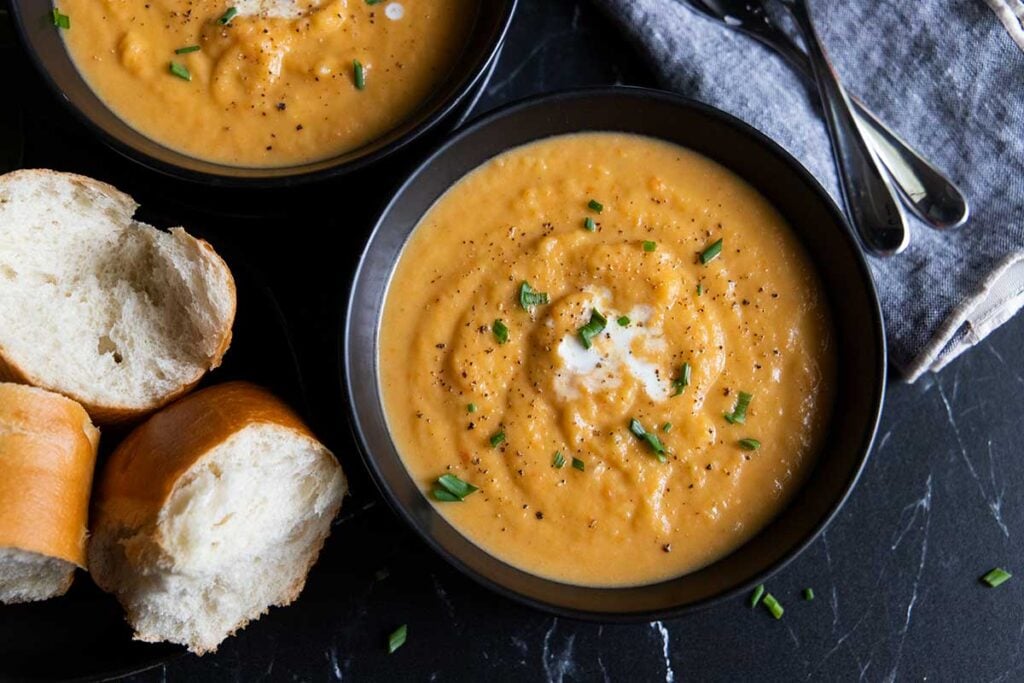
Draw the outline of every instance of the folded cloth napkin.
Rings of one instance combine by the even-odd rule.
[[[868,258],[886,321],[891,360],[909,382],[929,370],[936,371],[1011,317],[1024,303],[1024,55],[986,3],[998,0],[921,0],[883,3],[876,0],[812,0],[812,16],[833,63],[849,91],[861,97],[877,115],[958,183],[970,200],[973,213],[968,224],[956,231],[936,232],[909,216],[912,244],[903,254],[890,258]],[[789,149],[841,203],[829,140],[820,116],[817,97],[780,58],[751,39],[692,12],[677,0],[595,0],[618,22],[653,67],[665,87],[726,110],[759,129]]]

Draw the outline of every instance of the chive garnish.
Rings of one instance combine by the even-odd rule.
[[[671,432],[673,425],[669,422],[665,422],[662,426],[662,431],[666,433],[667,433]]]
[[[982,579],[989,587],[997,587],[1012,577],[1011,573],[1001,568],[997,567],[988,572]]]
[[[642,247],[645,252],[653,252],[656,250],[657,246],[656,242],[652,241],[645,241],[642,243]]]
[[[519,302],[521,307],[525,310],[530,310],[532,306],[548,304],[549,302],[548,294],[544,292],[539,292],[533,289],[528,282],[524,281],[520,284],[519,295]]]
[[[578,458],[574,457],[572,459],[572,467],[582,472],[585,471],[585,465],[584,461]]]
[[[469,495],[478,490],[478,488],[471,484],[462,480],[456,476],[451,474],[444,474],[437,479],[435,487],[432,493],[435,499],[446,502],[461,502]]]
[[[747,410],[753,397],[752,394],[740,391],[738,395],[737,401],[732,412],[724,415],[725,419],[731,424],[742,424],[745,422]]]
[[[404,645],[407,639],[407,625],[403,624],[390,634],[388,640],[388,650],[389,654],[392,654],[403,645]]]
[[[467,412],[470,413],[474,413],[477,411],[477,407],[475,403],[469,403],[467,406]]]
[[[492,325],[492,331],[499,344],[504,344],[508,341],[509,335],[509,329],[500,319],[496,319]]]
[[[492,447],[497,447],[506,440],[506,436],[504,431],[498,431],[489,438],[489,441]]]
[[[628,316],[622,315],[617,320],[618,325],[622,327],[627,327],[631,322]]]
[[[773,616],[776,619],[781,619],[785,610],[775,597],[769,593],[764,595],[763,599],[763,603]]]
[[[692,370],[691,366],[687,361],[680,366],[678,377],[671,382],[674,389],[672,396],[676,396],[681,395],[686,387],[690,385]]]
[[[385,0],[366,0],[366,4],[372,6],[384,1]]]
[[[698,283],[696,287],[696,292],[697,296],[701,296],[703,293],[703,287],[702,283]]]
[[[738,441],[740,447],[744,450],[749,451],[754,451],[759,449],[761,445],[760,441],[756,439],[752,438],[744,438]]]
[[[655,434],[647,431],[637,418],[630,419],[629,427],[630,431],[640,439],[647,443],[659,461],[663,463],[667,461],[666,455],[666,451],[663,445]]]
[[[804,589],[803,596],[806,601],[810,601],[814,600],[814,589],[809,587]]]
[[[705,265],[707,264],[716,258],[721,254],[723,246],[723,239],[720,238],[705,249],[700,255],[700,262]]]
[[[219,24],[224,25],[228,25],[232,20],[238,13],[237,8],[233,7],[229,7],[221,17],[217,20]]]
[[[363,90],[365,87],[365,71],[363,66],[359,60],[353,60],[353,70],[355,87],[359,90]]]
[[[565,463],[565,459],[563,455],[560,451],[556,451],[553,457],[552,466],[557,469],[561,469]]]
[[[764,584],[760,584],[756,586],[750,598],[749,603],[751,608],[755,608],[759,604],[765,592]]]
[[[52,22],[54,26],[63,29],[70,29],[70,19],[69,15],[63,14],[56,7],[52,11]]]
[[[607,323],[606,319],[597,309],[593,309],[588,323],[578,329],[578,333],[584,348],[589,349],[592,345],[592,339],[603,331]]]
[[[173,50],[175,54],[186,54],[199,51],[202,48],[198,45],[190,45]]]
[[[593,232],[596,230],[596,224],[592,217],[586,217],[584,220],[584,226],[586,230]]]
[[[603,212],[603,205],[595,199],[590,199],[587,205],[589,209],[590,209],[599,214]]]
[[[191,81],[191,75],[187,68],[183,65],[175,62],[170,62],[169,69],[170,73],[186,81]]]

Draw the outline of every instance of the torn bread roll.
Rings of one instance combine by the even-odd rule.
[[[126,438],[103,468],[96,493],[89,556],[92,577],[101,588],[118,596],[139,641],[178,643],[199,654],[215,650],[223,640],[276,605],[287,605],[298,596],[336,516],[347,487],[343,472],[330,451],[318,442],[294,412],[265,390],[243,382],[232,382],[198,391],[153,415]]]
[[[0,605],[41,600],[64,594],[72,583],[76,567],[86,567],[87,516],[99,435],[82,406],[60,395],[28,386],[0,382]]]
[[[207,242],[192,237],[179,227],[166,232],[132,219],[138,205],[127,195],[110,186],[83,176],[44,170],[20,170],[0,176],[0,377],[57,391],[80,402],[99,424],[134,418],[162,406],[193,387],[208,370],[217,367],[229,345],[236,306],[235,283],[227,266]]]

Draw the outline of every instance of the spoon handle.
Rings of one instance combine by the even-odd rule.
[[[857,123],[901,194],[907,207],[924,222],[931,227],[942,230],[955,228],[965,223],[970,215],[969,203],[957,185],[883,122],[858,98],[848,93]],[[799,73],[813,82],[815,78],[809,57],[788,35],[772,25],[754,25],[742,27],[745,32],[777,52]]]
[[[881,169],[879,161],[861,133],[853,113],[851,103],[830,65],[818,38],[803,0],[792,0],[785,4],[792,14],[804,38],[819,92],[833,145],[835,158],[847,210],[865,248],[876,255],[892,255],[902,252],[909,243],[909,235],[905,219],[889,181]]]

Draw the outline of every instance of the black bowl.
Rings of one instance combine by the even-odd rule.
[[[464,51],[450,75],[406,121],[391,131],[359,148],[331,158],[299,165],[276,168],[248,168],[225,165],[199,159],[166,147],[132,128],[115,114],[94,92],[76,68],[57,29],[52,24],[52,0],[8,0],[20,36],[33,61],[60,100],[105,142],[118,152],[149,168],[180,178],[209,185],[258,187],[289,186],[344,174],[363,168],[401,149],[441,122],[457,117],[455,110],[479,84],[499,51],[514,12],[516,0],[481,0],[477,18]]]
[[[560,615],[606,621],[652,620],[675,616],[746,590],[793,559],[823,530],[847,498],[867,460],[883,401],[886,366],[885,338],[879,306],[867,266],[841,211],[817,182],[789,153],[754,129],[721,111],[671,94],[636,88],[610,88],[555,94],[515,104],[483,118],[445,144],[410,176],[381,216],[357,269],[347,313],[343,360],[354,425],[366,464],[388,502],[432,547],[468,576],[514,599]],[[486,160],[509,149],[548,136],[582,131],[619,131],[660,138],[699,152],[739,174],[767,197],[788,220],[817,267],[833,313],[839,362],[834,413],[821,454],[810,476],[788,507],[767,527],[733,553],[696,572],[652,585],[608,588],[571,586],[529,574],[493,557],[458,532],[434,508],[405,469],[388,432],[380,394],[377,347],[381,311],[392,271],[410,232],[435,200],[455,182]]]

